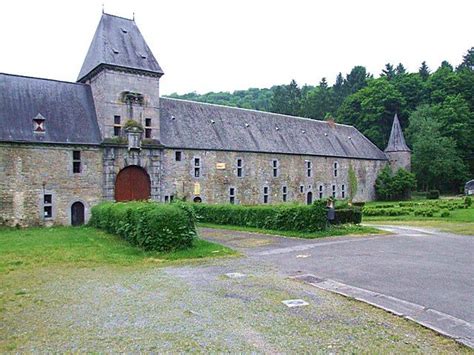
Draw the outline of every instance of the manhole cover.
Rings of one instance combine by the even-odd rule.
[[[235,279],[236,278],[241,278],[246,277],[246,275],[242,273],[236,272],[232,272],[234,273],[226,273],[225,276],[229,278]]]
[[[297,307],[305,306],[309,305],[309,303],[301,299],[295,299],[291,300],[285,300],[281,302],[286,305],[286,306],[290,308]]]

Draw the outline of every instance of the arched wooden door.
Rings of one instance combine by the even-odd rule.
[[[115,186],[115,200],[118,201],[143,200],[148,200],[150,197],[150,193],[151,189],[149,176],[143,168],[136,166],[130,166],[121,170],[117,176]]]
[[[73,203],[71,206],[71,223],[74,227],[75,226],[83,225],[85,221],[85,210],[84,205],[83,203],[78,201],[78,202]]]
[[[307,204],[310,205],[312,204],[313,200],[313,195],[311,191],[310,190],[307,194]]]

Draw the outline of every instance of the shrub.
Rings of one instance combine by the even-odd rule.
[[[188,248],[192,245],[192,241],[196,234],[195,227],[195,217],[193,212],[190,208],[179,203],[173,204],[161,204],[146,202],[113,203],[105,202],[93,207],[91,211],[92,215],[89,224],[95,227],[120,236],[131,243],[146,250],[169,251]]]
[[[448,211],[442,211],[441,215],[439,216],[444,217],[448,217],[450,216],[450,212]]]
[[[468,207],[470,207],[472,204],[472,198],[470,196],[466,196],[464,200],[464,205]]]
[[[317,201],[309,206],[281,204],[283,205],[258,205],[250,206],[223,204],[191,204],[199,220],[206,223],[210,223],[226,225],[246,226],[251,227],[274,230],[293,230],[307,232],[317,231],[326,229],[327,225],[327,214],[324,201]]]
[[[394,175],[388,165],[383,169],[382,169],[376,180],[375,189],[378,200],[397,200],[409,198],[412,190],[416,187],[416,180],[415,175],[401,168],[397,170]]]
[[[365,206],[365,202],[352,202],[352,205],[356,207],[363,208]]]
[[[440,194],[439,190],[431,190],[427,193],[426,197],[427,199],[434,200],[439,199]]]
[[[333,224],[345,224],[347,223],[360,224],[362,219],[362,213],[360,208],[345,208],[341,209],[336,209],[335,214],[335,219],[330,223]]]

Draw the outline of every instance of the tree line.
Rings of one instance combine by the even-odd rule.
[[[262,89],[253,88],[232,92],[212,92],[202,95],[191,93],[183,95],[171,94],[170,97],[266,111],[321,120],[331,117],[338,122],[353,125],[381,149],[385,148],[389,137],[394,114],[397,113],[406,136],[407,142],[412,150],[412,167],[417,179],[418,187],[423,190],[436,189],[457,192],[466,180],[474,178],[474,46],[466,52],[459,64],[456,67],[445,61],[433,72],[424,61],[417,72],[408,72],[402,63],[395,65],[387,63],[377,79],[362,66],[356,66],[346,75],[338,73],[334,85],[330,86],[324,77],[316,86],[306,85],[300,86],[294,79],[288,85],[276,85],[270,88]]]

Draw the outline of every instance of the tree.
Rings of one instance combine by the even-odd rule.
[[[405,68],[402,63],[399,63],[396,68],[395,70],[395,74],[398,76],[399,76],[403,75],[407,73]]]
[[[295,80],[292,80],[289,85],[280,85],[275,88],[273,97],[271,103],[271,112],[292,115],[299,115],[301,106],[301,91],[297,84]]]
[[[394,114],[398,113],[403,125],[406,121],[405,111],[401,109],[405,106],[405,100],[392,82],[383,77],[376,79],[369,80],[368,86],[347,97],[339,109],[337,115],[337,121],[355,126],[365,135],[380,148],[384,149],[388,141],[391,129]]]
[[[460,185],[465,181],[467,172],[465,162],[460,158],[454,139],[441,135],[442,125],[438,120],[437,108],[429,105],[421,105],[409,118],[409,128],[407,133],[412,143],[413,154],[412,155],[412,167],[417,177],[419,187],[425,190],[434,189],[438,189],[444,191],[458,191]]]
[[[316,119],[323,120],[327,113],[334,113],[334,97],[333,90],[329,88],[326,79],[322,77],[322,79],[318,86],[307,93],[307,95],[302,99],[301,108],[302,114],[306,117]]]
[[[457,70],[461,70],[465,69],[469,70],[474,71],[474,47],[471,47],[463,57],[463,61],[462,62],[457,68]]]
[[[391,63],[387,63],[385,66],[385,69],[382,70],[381,76],[387,78],[387,80],[392,80],[395,76],[395,71],[392,64]]]
[[[396,200],[407,199],[411,196],[411,191],[416,188],[416,180],[415,175],[401,168],[396,171],[395,175],[387,164],[381,171],[376,179],[375,188],[377,199],[382,200]]]
[[[367,86],[367,81],[371,76],[366,70],[366,68],[362,66],[355,66],[347,76],[344,82],[344,86],[348,94],[354,93],[363,88]]]
[[[420,68],[419,69],[419,73],[422,80],[427,80],[430,74],[430,71],[426,63],[426,61],[423,61]]]

